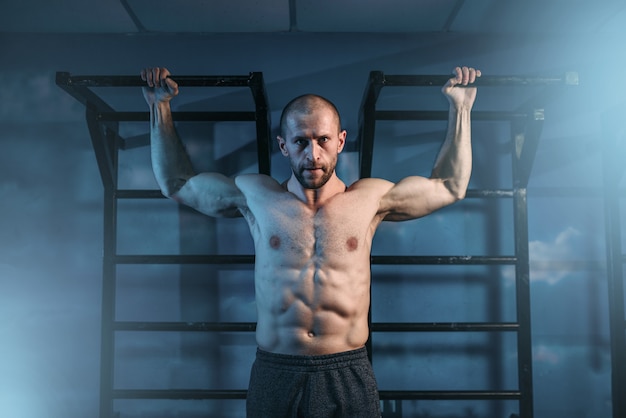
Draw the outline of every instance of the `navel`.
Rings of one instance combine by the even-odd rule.
[[[354,251],[357,249],[358,245],[358,239],[355,237],[350,237],[346,242],[346,244],[348,251]]]
[[[275,235],[274,235],[270,237],[269,243],[271,248],[275,249],[279,249],[281,243],[279,237]]]

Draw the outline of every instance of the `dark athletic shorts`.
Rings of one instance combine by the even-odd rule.
[[[381,417],[378,392],[372,368],[365,348],[335,354],[316,356],[298,356],[272,353],[257,349],[256,359],[252,367],[247,400],[247,418],[377,418]]]

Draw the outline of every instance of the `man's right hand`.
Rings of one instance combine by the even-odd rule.
[[[154,67],[156,68],[146,68],[141,71],[141,79],[147,82],[147,87],[142,88],[144,97],[149,106],[158,102],[168,102],[178,94],[178,84],[173,79],[169,78],[170,72],[165,68]]]

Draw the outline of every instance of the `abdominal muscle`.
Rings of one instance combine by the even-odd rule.
[[[257,343],[261,349],[272,352],[299,355],[319,355],[336,353],[361,348],[368,338],[369,281],[369,268],[364,270],[347,267],[340,271],[322,264],[315,257],[299,268],[286,269],[283,264],[279,269],[268,266],[262,268],[258,263],[256,272],[257,328]]]

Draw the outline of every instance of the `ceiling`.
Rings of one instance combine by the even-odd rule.
[[[606,35],[626,34],[626,1],[621,0],[335,0],[13,0],[4,0],[0,17],[0,33],[91,33],[95,34],[208,33],[355,32],[359,33],[396,32],[416,33],[431,32],[481,33],[586,34]]]

